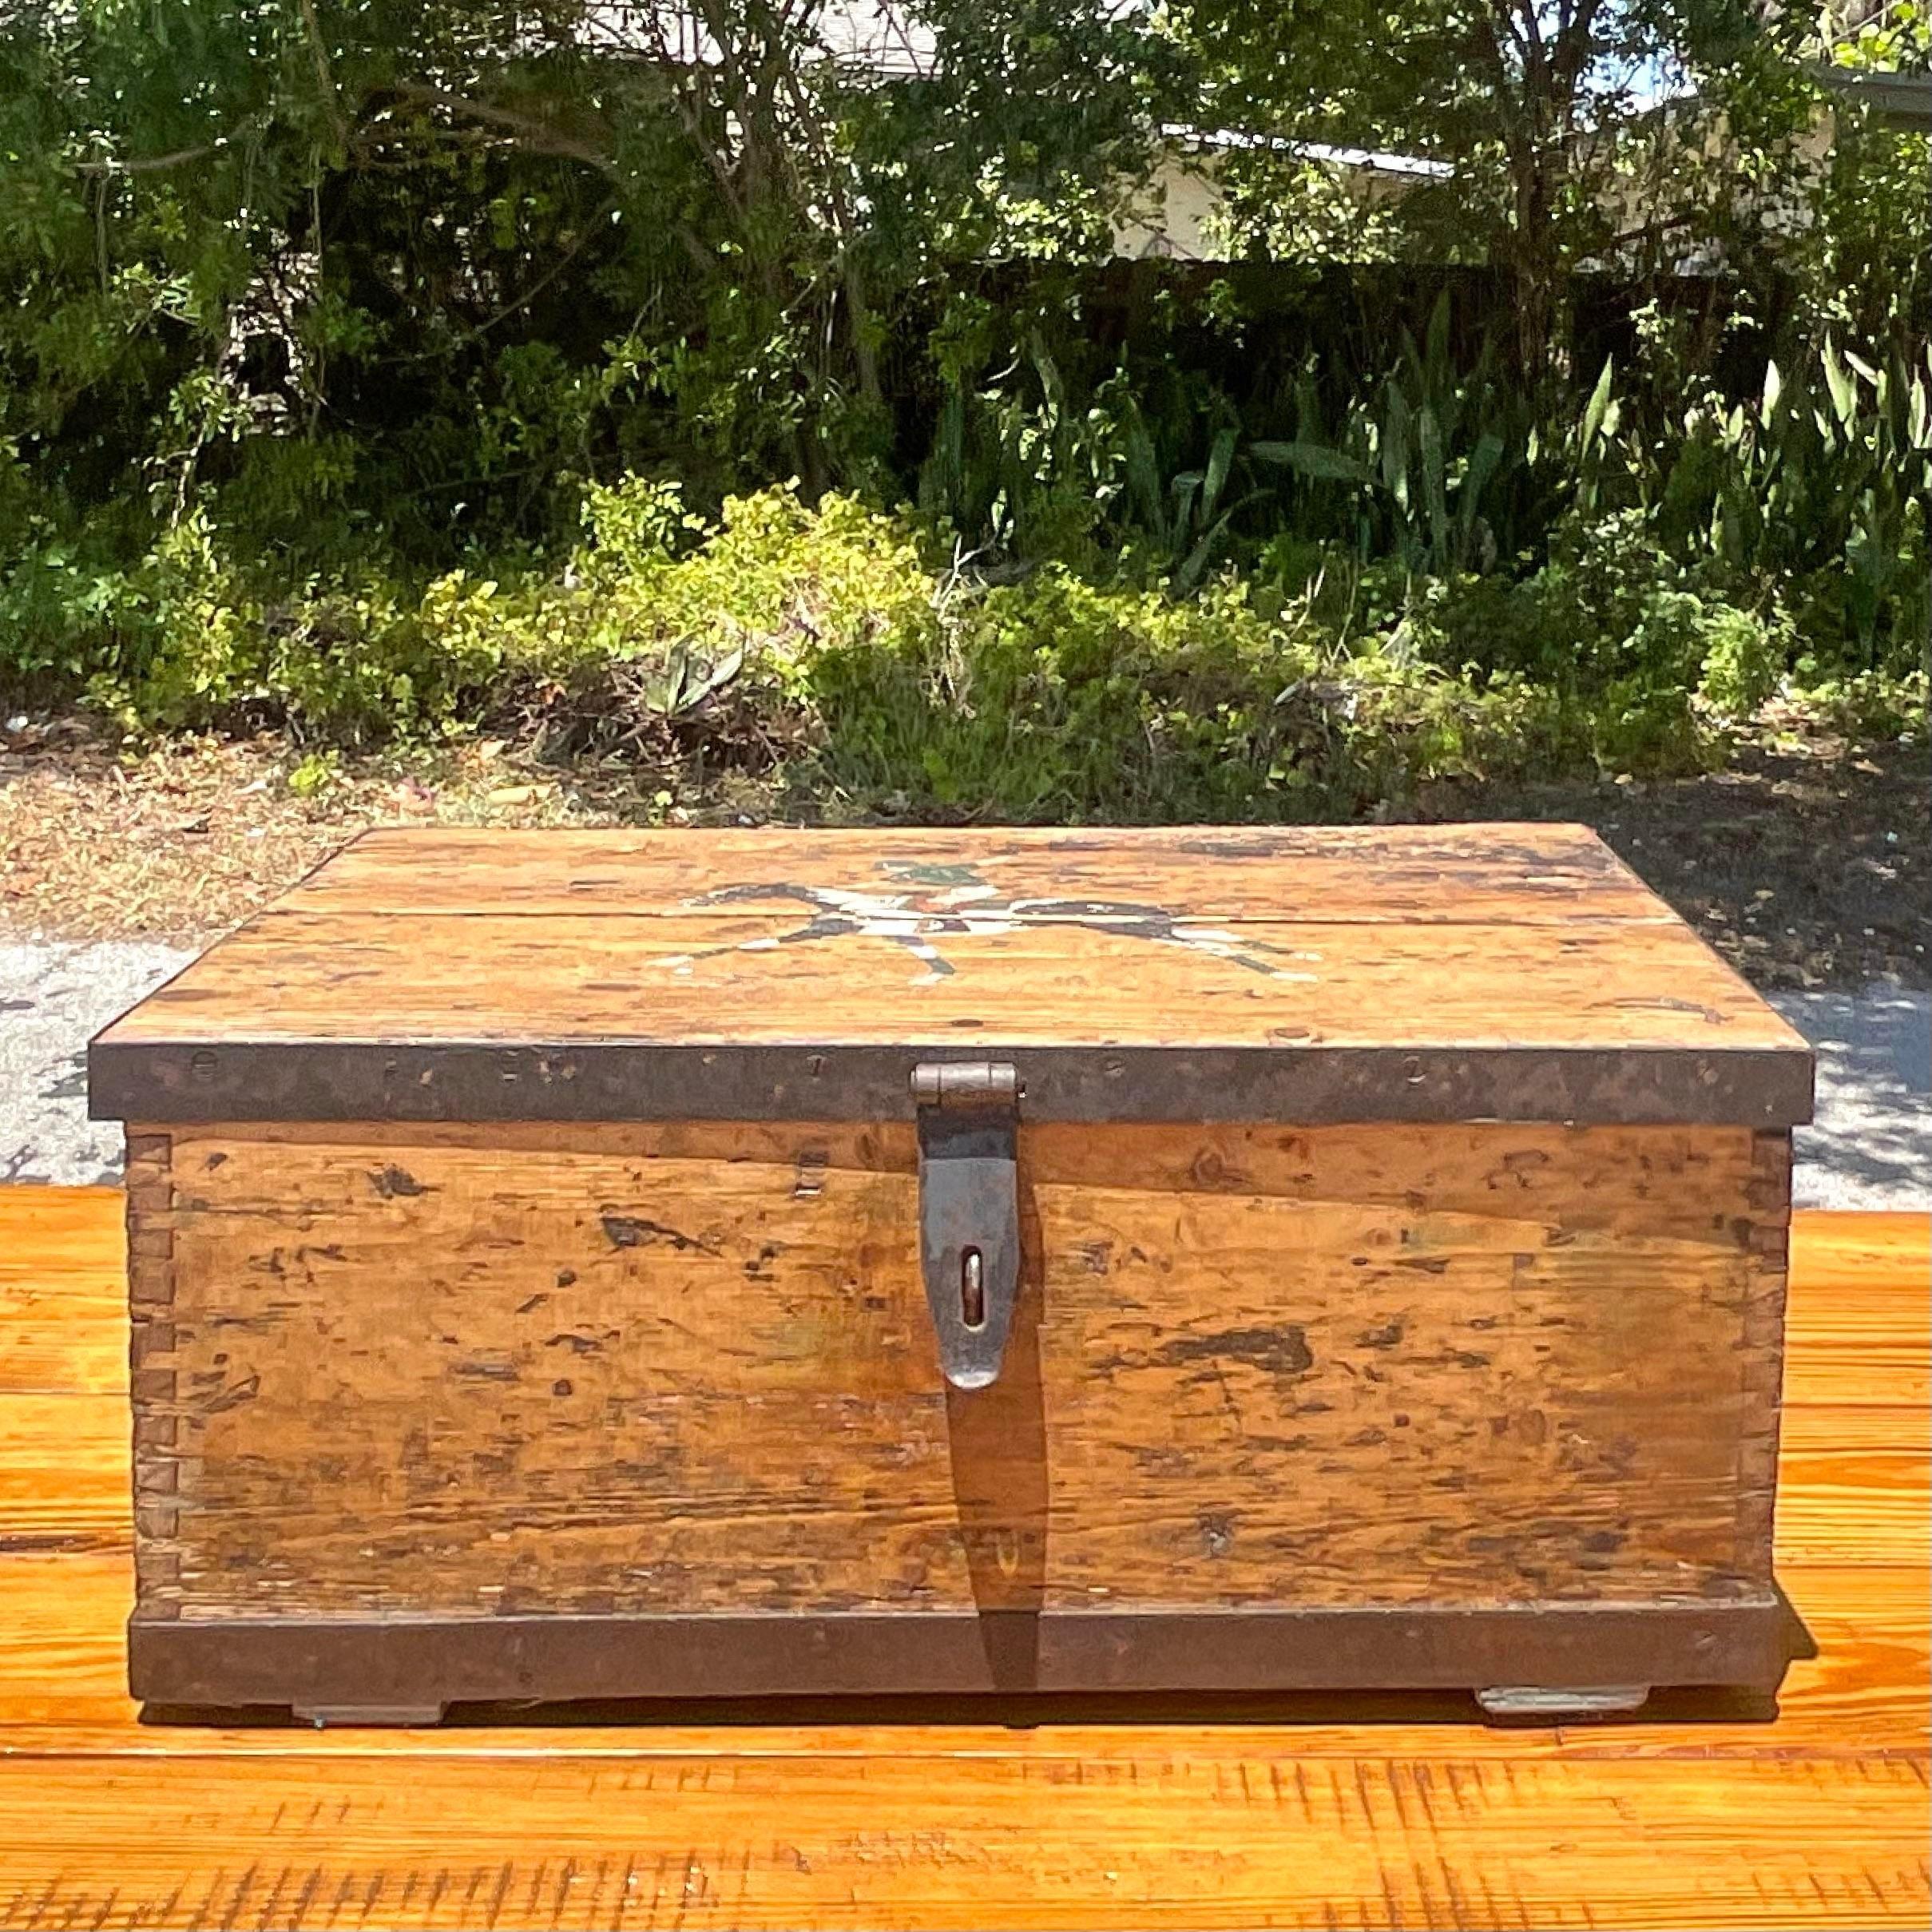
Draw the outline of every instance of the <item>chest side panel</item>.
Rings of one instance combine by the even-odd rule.
[[[1740,1129],[1490,1126],[1266,1129],[1028,1125],[1021,1133],[1025,1290],[1004,1375],[990,1392],[948,1397],[939,1375],[918,1265],[912,1129],[764,1123],[627,1127],[187,1129],[142,1139],[142,1187],[134,1200],[141,1607],[149,1615],[888,1609],[1726,1600],[1767,1577],[1789,1140]]]

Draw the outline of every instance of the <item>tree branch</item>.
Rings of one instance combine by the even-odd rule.
[[[1560,39],[1553,70],[1564,100],[1566,117],[1573,110],[1576,91],[1588,66],[1593,45],[1596,20],[1601,10],[1602,0],[1576,0]]]
[[[617,196],[608,196],[585,222],[581,232],[550,268],[517,298],[485,320],[443,346],[401,359],[404,363],[430,360],[465,347],[526,306],[562,275],[590,240],[599,223],[618,205]]]
[[[204,143],[156,156],[124,160],[104,160],[77,163],[77,172],[88,177],[107,177],[137,174],[161,170],[220,152],[223,141]]]
[[[381,91],[391,97],[428,107],[503,130],[533,150],[579,161],[613,181],[620,177],[615,163],[609,152],[536,116],[478,101],[424,83],[399,81],[387,84]]]
[[[690,142],[709,169],[726,204],[742,225],[746,220],[746,208],[727,160],[708,136],[696,109],[687,98],[675,75],[687,64],[679,61],[665,39],[661,22],[653,16],[649,23],[660,62],[670,78],[668,88],[668,97]],[[729,47],[720,49],[728,79],[733,70]],[[689,65],[697,72],[699,64],[694,61]]]
[[[795,67],[787,65],[782,77],[804,136],[817,152],[828,198],[840,237],[839,268],[851,318],[852,343],[863,395],[870,403],[883,403],[883,391],[875,355],[870,340],[871,316],[863,270],[854,251],[858,227],[839,177],[838,158],[811,105]]]
[[[335,132],[339,148],[347,150],[351,130],[335,85],[313,0],[299,0],[306,34],[308,40],[324,110]]]

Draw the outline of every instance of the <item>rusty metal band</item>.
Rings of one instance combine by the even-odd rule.
[[[1217,1048],[1042,1046],[973,1038],[895,1047],[839,1042],[778,1045],[605,1043],[97,1043],[89,1049],[89,1116],[151,1123],[350,1120],[415,1121],[735,1120],[867,1121],[912,1118],[910,1076],[921,1061],[1005,1061],[1018,1067],[1026,1120],[1312,1124],[1495,1121],[1789,1127],[1811,1118],[1812,1057],[1802,1049],[1673,1049],[1333,1046],[1304,1044]]]
[[[493,1618],[191,1621],[133,1618],[129,1627],[130,1685],[136,1697],[162,1706],[423,1707],[454,1702],[830,1695],[1480,1688],[1525,1684],[1572,1689],[1632,1684],[1775,1688],[1790,1659],[1810,1650],[1801,1624],[1775,1590],[1716,1604],[1236,1609],[1154,1613],[1032,1612],[504,1617]]]

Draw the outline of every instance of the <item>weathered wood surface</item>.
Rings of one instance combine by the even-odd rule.
[[[96,1387],[121,1327],[113,1197],[0,1189],[0,1363],[30,1333],[34,1390],[0,1394],[0,1927],[271,1926],[989,1927],[1184,1925],[1456,1927],[1924,1926],[1932,1906],[1926,1863],[1928,1625],[1927,1272],[1932,1236],[1926,1216],[1798,1216],[1794,1234],[1779,1576],[1821,1648],[1789,1675],[1776,1718],[1721,1696],[1676,1700],[1656,1721],[1551,1729],[1486,1730],[1458,1697],[1066,1704],[1018,1731],[982,1707],[748,1711],[722,1724],[688,1711],[644,1728],[581,1720],[401,1733],[141,1726],[122,1692],[120,1621],[129,1608],[125,1395]],[[66,1339],[47,1328],[45,1289],[73,1295]],[[14,1508],[37,1471],[29,1546]],[[1795,1521],[1818,1552],[1789,1544]]]
[[[169,1614],[870,1610],[1736,1600],[1767,1582],[1789,1141],[1736,1129],[1082,1129],[1045,1123],[1022,1136],[1023,1295],[1002,1378],[990,1391],[948,1398],[920,1279],[913,1129],[765,1124],[589,1129],[191,1129],[130,1139],[143,1609]]]
[[[432,827],[368,831],[293,889],[282,904],[300,911],[690,914],[770,910],[765,902],[732,896],[761,885],[823,894],[863,893],[936,912],[1002,904],[1019,921],[1048,922],[1080,903],[1097,922],[1118,922],[1145,905],[1183,906],[1197,918],[1471,923],[1618,920],[1669,923],[1676,915],[1587,828],[1573,825],[1482,824],[1422,827],[1003,829],[974,832],[888,828],[525,832]]]
[[[1553,1048],[1806,1053],[1799,1037],[1589,835],[1568,827],[1512,827],[1321,834],[1134,833],[728,835],[574,835],[564,843],[474,835],[363,840],[102,1034],[103,1046],[228,1041],[941,1044]]]
[[[676,920],[577,914],[514,921],[485,915],[265,913],[99,1036],[104,1045],[214,1041],[647,1041],[704,1045],[968,1043],[977,1034],[1012,1045],[1498,1045],[1525,1049],[1651,1046],[1697,1050],[1800,1048],[1795,1035],[1686,928],[1644,924],[1417,926],[1244,922],[1213,939],[1154,940],[1109,926],[994,927],[918,935],[916,952],[889,932],[840,929],[805,939],[810,914],[784,909]]]

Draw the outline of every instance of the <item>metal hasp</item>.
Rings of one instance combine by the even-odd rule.
[[[943,1373],[949,1383],[965,1391],[985,1388],[1000,1374],[1018,1290],[1020,1252],[1016,1159],[1020,1085],[1012,1065],[991,1062],[926,1062],[915,1066],[910,1082],[918,1117],[921,1264]]]

